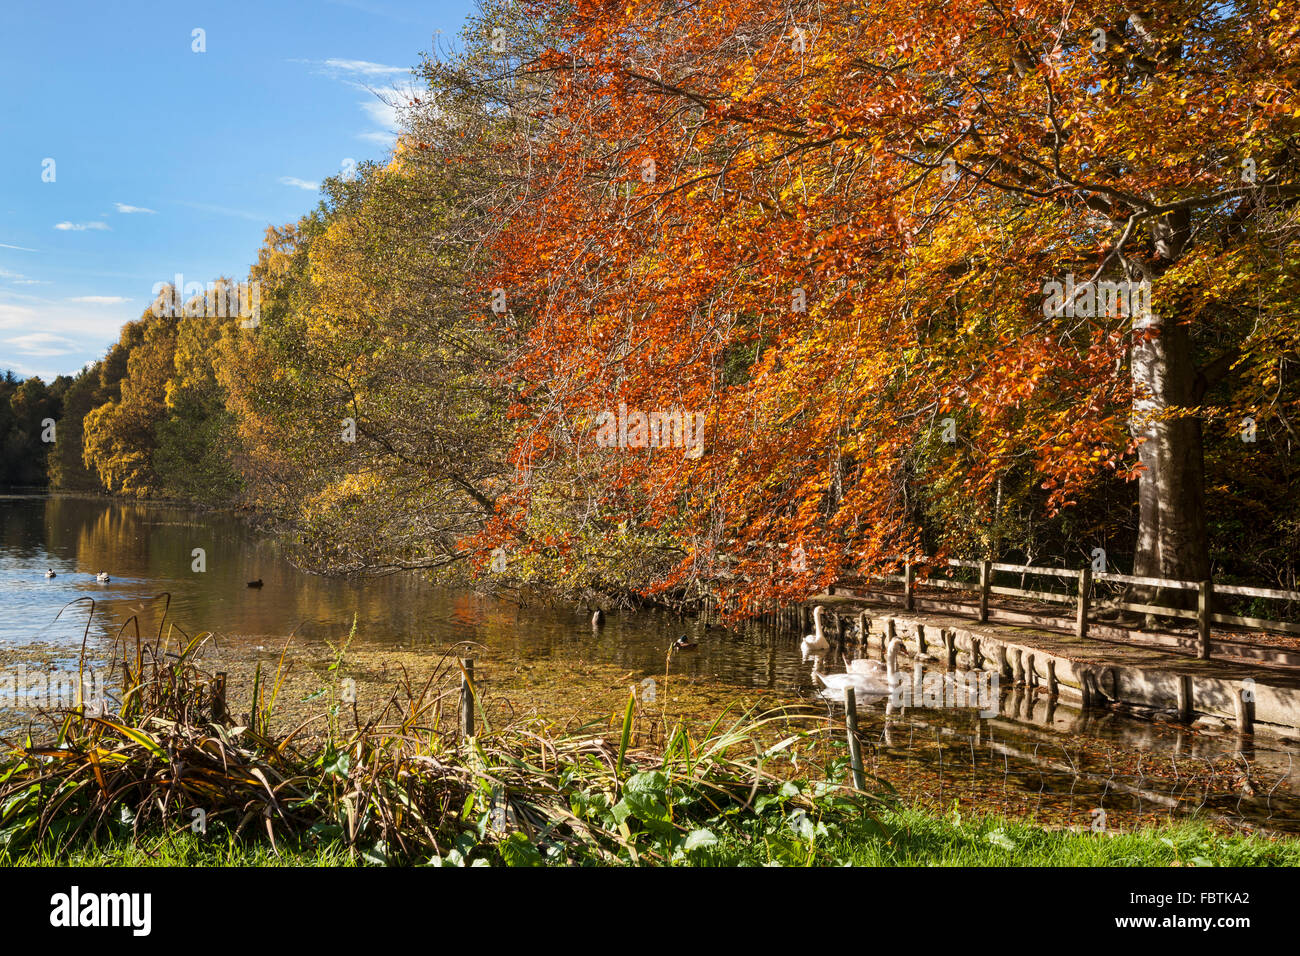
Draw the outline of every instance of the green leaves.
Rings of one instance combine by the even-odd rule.
[[[533,844],[526,835],[520,832],[516,832],[511,834],[496,847],[504,863],[511,867],[534,867],[543,865],[540,851]]]
[[[630,778],[625,785],[623,797],[611,810],[617,823],[625,823],[629,817],[634,817],[644,826],[659,833],[668,833],[674,830],[671,812],[668,803],[668,777],[659,770],[637,774]]]

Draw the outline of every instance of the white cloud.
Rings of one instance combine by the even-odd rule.
[[[148,208],[135,206],[118,202],[114,203],[117,213],[126,214],[142,213],[151,214],[156,214],[156,211]]]
[[[12,280],[14,285],[45,285],[52,284],[47,280],[40,280],[25,278]]]
[[[363,60],[336,58],[330,58],[321,61],[303,60],[295,61],[308,63],[320,68],[321,72],[334,75],[343,74],[376,77],[411,73],[410,67],[392,66]]]
[[[139,317],[131,305],[112,305],[90,308],[83,304],[17,293],[0,288],[0,368],[12,367],[15,372],[25,375],[38,375],[47,381],[62,373],[73,374],[87,362],[101,358],[109,346],[118,340],[122,325]],[[11,348],[6,339],[11,336],[19,340],[18,346],[53,353],[57,347],[59,354],[46,354],[37,366],[19,362],[18,348]],[[27,339],[33,329],[41,329],[39,334],[52,335],[65,341]]]
[[[131,299],[118,296],[98,296],[92,295],[68,298],[68,301],[80,303],[93,304],[119,304],[131,301]]]
[[[36,252],[37,250],[15,245],[4,243],[0,243],[0,248],[12,249],[13,250],[31,252]]]
[[[287,176],[279,178],[279,182],[282,184],[299,188],[311,191],[318,191],[320,187],[319,182],[315,182],[303,180],[296,177]]]
[[[40,332],[4,339],[4,343],[25,356],[43,358],[70,354],[77,350],[77,343],[66,337],[44,332]]]
[[[430,93],[418,85],[409,68],[390,66],[369,61],[334,58],[318,61],[298,60],[315,66],[316,72],[331,76],[355,88],[371,94],[370,98],[358,104],[373,124],[382,129],[357,133],[355,138],[389,148],[395,144],[397,137],[396,131],[401,128],[401,112],[415,97],[426,98]],[[372,83],[380,84],[380,88],[375,88]],[[404,74],[405,80],[397,79]]]
[[[66,220],[55,225],[55,229],[63,231],[84,231],[89,230],[110,231],[110,227],[106,223],[95,221],[84,223],[74,223]]]

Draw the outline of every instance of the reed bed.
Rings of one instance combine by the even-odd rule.
[[[357,702],[322,692],[317,713],[280,732],[272,727],[284,676],[285,654],[274,673],[255,672],[248,712],[232,715],[223,676],[207,672],[200,662],[207,635],[141,637],[137,620],[133,640],[121,631],[112,655],[117,698],[104,710],[85,704],[47,715],[48,727],[6,747],[0,759],[0,852],[52,854],[148,837],[266,842],[273,852],[341,846],[357,861],[380,864],[654,864],[706,861],[713,847],[738,835],[764,841],[768,858],[811,863],[840,819],[873,819],[884,798],[842,787],[842,760],[822,768],[817,782],[791,780],[791,756],[825,749],[826,725],[807,727],[806,715],[783,710],[726,712],[696,736],[658,713],[654,724],[668,728],[656,746],[634,746],[640,705],[632,694],[621,719],[565,729],[537,719],[492,726],[479,705],[480,731],[464,737],[454,716],[460,673],[455,657],[445,656],[421,682],[403,673],[388,698],[366,717]]]

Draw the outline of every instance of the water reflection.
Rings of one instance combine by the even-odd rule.
[[[353,583],[304,575],[282,559],[274,540],[256,535],[235,518],[171,505],[90,498],[0,495],[0,649],[37,643],[50,649],[49,660],[75,658],[86,616],[79,608],[55,618],[68,602],[90,595],[97,603],[90,630],[92,651],[103,648],[125,618],[140,613],[144,628],[157,621],[159,593],[171,593],[170,620],[192,631],[210,629],[226,647],[278,648],[293,630],[307,639],[338,640],[356,623],[358,642],[373,646],[442,652],[457,640],[487,645],[496,660],[547,661],[560,669],[582,660],[618,665],[636,679],[663,674],[670,643],[685,631],[699,648],[673,656],[672,673],[727,689],[768,691],[779,699],[818,701],[829,719],[839,719],[834,701],[820,701],[810,665],[801,660],[797,636],[759,625],[736,631],[709,627],[665,613],[611,614],[603,627],[593,628],[580,608],[542,605],[523,607],[486,595],[435,588],[411,574]],[[1291,742],[1199,733],[1179,726],[1135,720],[1102,711],[1085,713],[1044,694],[1003,686],[989,716],[976,708],[897,707],[880,695],[858,701],[873,772],[940,807],[957,799],[1013,814],[1036,813],[1058,820],[1086,819],[1099,808],[1137,818],[1201,811],[1240,824],[1300,832],[1300,763]],[[921,688],[929,676],[947,670],[935,663],[907,661],[900,674]],[[206,570],[194,571],[195,549],[202,549]],[[110,583],[95,583],[98,571],[109,571]],[[836,665],[849,669],[856,650]],[[251,590],[246,582],[257,579],[265,586]]]

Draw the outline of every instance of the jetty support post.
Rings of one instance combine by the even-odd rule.
[[[1192,679],[1189,674],[1178,675],[1176,689],[1177,693],[1176,704],[1179,720],[1184,723],[1189,723],[1192,718]]]
[[[910,611],[914,610],[914,598],[913,594],[915,577],[914,567],[910,558],[906,562],[904,572],[904,606],[905,610]]]
[[[1234,695],[1237,729],[1240,734],[1245,735],[1253,734],[1255,717],[1254,691],[1239,687]]]

